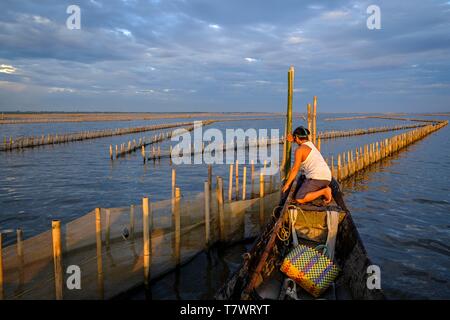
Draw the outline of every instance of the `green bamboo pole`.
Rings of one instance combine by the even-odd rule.
[[[294,68],[295,67],[291,66],[288,72],[288,95],[287,104],[286,127],[286,134],[292,133],[292,118],[293,96]],[[284,175],[286,178],[288,174],[291,167],[291,155],[292,147],[290,142],[286,141],[285,158],[286,160],[284,170]]]

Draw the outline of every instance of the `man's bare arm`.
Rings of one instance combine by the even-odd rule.
[[[292,183],[296,177],[301,166],[302,160],[302,151],[303,153],[302,147],[301,147],[296,150],[295,155],[294,165],[293,166],[289,172],[286,182],[283,188],[283,192],[287,191],[287,190]]]

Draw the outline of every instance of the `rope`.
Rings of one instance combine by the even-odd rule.
[[[283,224],[277,233],[277,236],[279,240],[283,242],[287,242],[289,240],[290,236],[290,230],[289,215],[286,221],[283,221]],[[286,222],[288,223],[288,226],[286,228]],[[272,213],[274,216],[274,211]],[[274,209],[275,210],[277,207],[274,208]]]
[[[329,253],[329,251],[327,245],[323,244],[317,246],[314,248],[318,251],[320,251],[322,248],[322,253],[328,257],[329,258],[330,258]]]

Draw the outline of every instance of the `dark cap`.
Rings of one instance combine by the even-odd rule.
[[[306,128],[302,127],[304,126],[300,126],[296,128],[293,133],[293,136],[296,136],[300,138],[308,138],[308,136],[310,133],[310,131]]]

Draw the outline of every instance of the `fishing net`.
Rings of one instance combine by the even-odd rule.
[[[95,210],[61,227],[62,275],[62,299],[109,299],[138,286],[142,286],[144,279],[143,238],[143,212],[142,205],[136,204],[128,207],[118,208],[101,208],[99,217],[101,221],[97,222]],[[207,239],[205,215],[205,193],[192,194],[184,193],[178,200],[150,201],[149,219],[150,231],[150,279],[155,279],[174,269],[178,263],[186,263],[207,247]],[[56,299],[52,235],[51,230],[30,238],[16,243],[3,249],[3,299]],[[236,242],[257,235],[272,215],[272,210],[279,200],[279,193],[266,181],[265,186],[267,194],[262,198],[253,198],[245,200],[224,201],[222,211],[217,198],[215,186],[211,187],[209,202],[209,245],[222,241],[228,243]],[[81,289],[71,288],[75,282],[73,267],[79,268]]]

